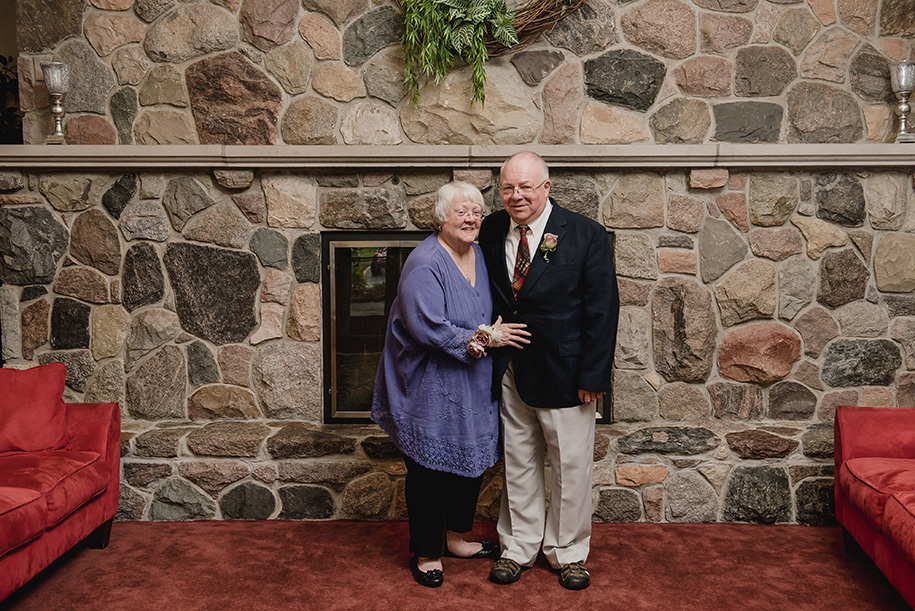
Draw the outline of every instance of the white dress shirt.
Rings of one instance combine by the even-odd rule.
[[[531,262],[533,260],[538,250],[549,217],[552,210],[552,204],[548,199],[544,209],[536,219],[528,224],[527,238]],[[520,242],[520,233],[517,231],[518,223],[511,219],[509,230],[506,237],[505,244],[505,254],[509,280],[512,280],[514,273],[518,247]]]

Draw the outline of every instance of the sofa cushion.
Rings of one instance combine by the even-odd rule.
[[[66,421],[65,406],[62,398],[66,379],[66,367],[59,362],[24,370],[0,369],[0,452],[15,450],[28,451],[39,451],[65,448],[67,444],[65,431]]]
[[[883,530],[884,512],[887,501],[892,494],[915,490],[915,459],[872,457],[852,458],[843,463],[839,473],[839,484],[846,493],[850,503],[865,515],[876,530]]]
[[[24,544],[41,535],[47,527],[47,512],[43,496],[38,491],[20,488],[0,487],[0,556],[11,550]]]
[[[915,491],[893,494],[887,501],[884,517],[884,532],[911,564],[915,567]]]
[[[13,452],[0,455],[0,486],[23,488],[37,491],[43,495],[47,508],[49,528],[57,524],[73,511],[104,490],[109,482],[104,463],[98,453],[81,451],[58,451],[40,452]]]

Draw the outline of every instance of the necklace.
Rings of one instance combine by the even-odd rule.
[[[471,285],[473,285],[473,281],[471,276],[471,272],[467,271],[461,261],[462,258],[458,254],[445,240],[439,238],[439,242],[444,246],[460,272]],[[475,265],[475,254],[472,247],[468,250],[471,266]]]

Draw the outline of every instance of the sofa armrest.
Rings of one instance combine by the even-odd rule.
[[[864,457],[915,458],[915,408],[901,408],[841,406],[836,409],[834,432],[835,438],[835,448],[834,453],[837,472],[842,463],[852,458]]]
[[[101,456],[107,458],[108,452],[114,450],[120,456],[120,411],[117,403],[66,403],[66,431],[71,449],[77,450],[98,452]]]

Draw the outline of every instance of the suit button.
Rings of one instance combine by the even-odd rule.
[[[514,312],[513,310],[513,315],[517,316],[518,315],[518,311],[516,309]]]

